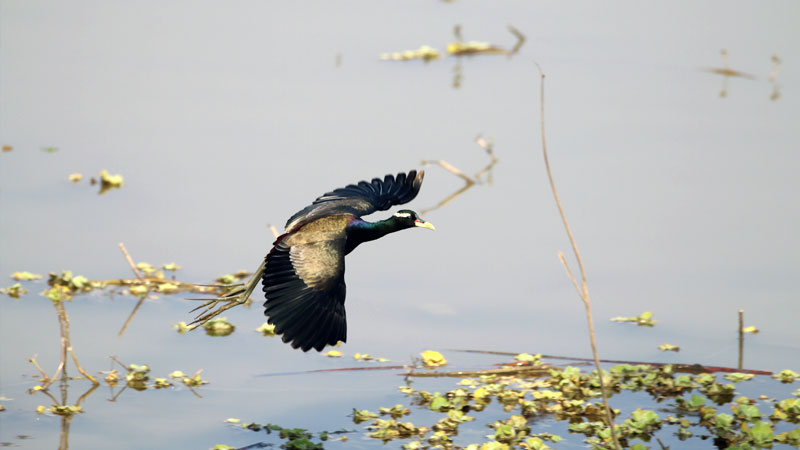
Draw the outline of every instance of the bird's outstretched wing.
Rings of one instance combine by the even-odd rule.
[[[282,335],[283,342],[291,343],[292,347],[307,351],[313,348],[320,352],[326,345],[334,345],[339,341],[346,341],[346,318],[344,305],[346,292],[344,277],[344,254],[345,238],[341,237],[310,242],[294,242],[293,235],[282,235],[266,258],[266,266],[262,280],[263,290],[267,299],[264,305],[268,321],[275,325],[275,333]]]
[[[387,174],[383,179],[375,178],[370,182],[364,181],[331,191],[319,197],[310,205],[293,215],[286,223],[286,232],[292,232],[298,229],[303,225],[317,219],[335,214],[352,214],[357,217],[388,209],[394,205],[404,204],[414,199],[418,193],[423,180],[424,171],[411,170],[407,173],[400,173],[395,176]]]

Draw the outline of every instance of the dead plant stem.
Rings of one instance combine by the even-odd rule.
[[[128,252],[123,242],[119,242],[119,246],[123,254],[127,261],[137,278],[141,280],[143,278],[141,274],[138,270],[132,258]]]
[[[598,376],[602,398],[605,409],[606,420],[610,430],[614,447],[618,450],[622,448],[617,438],[611,408],[608,402],[606,388],[601,365],[597,349],[591,308],[585,269],[577,245],[570,227],[563,207],[558,195],[549,162],[547,150],[545,127],[545,107],[544,86],[545,74],[537,62],[536,64],[540,71],[540,93],[541,135],[543,156],[550,186],[564,226],[567,233],[580,271],[581,281],[579,285],[564,257],[560,252],[559,257],[574,284],[585,307],[591,347]]]

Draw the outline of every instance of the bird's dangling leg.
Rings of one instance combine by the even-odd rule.
[[[200,327],[223,312],[233,307],[246,303],[249,297],[261,280],[265,270],[266,262],[262,261],[259,267],[250,278],[247,282],[241,285],[237,288],[225,293],[214,299],[211,299],[189,312],[193,312],[205,308],[187,327],[191,330]]]

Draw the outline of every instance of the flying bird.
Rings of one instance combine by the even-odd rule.
[[[268,322],[275,325],[275,333],[281,335],[283,341],[306,352],[312,348],[320,352],[325,346],[346,340],[347,331],[345,308],[346,287],[344,277],[346,256],[362,243],[374,240],[396,231],[417,227],[435,229],[433,225],[422,220],[413,210],[401,210],[385,220],[370,222],[362,220],[362,216],[410,202],[417,196],[423,180],[424,171],[414,171],[374,179],[370,182],[364,181],[331,191],[319,197],[310,205],[293,215],[287,222],[284,233],[277,238],[267,256],[261,281],[266,300],[264,307]]]

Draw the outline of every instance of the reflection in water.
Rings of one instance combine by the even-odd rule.
[[[446,45],[446,50],[449,55],[457,57],[456,64],[453,70],[453,88],[460,88],[463,80],[461,56],[488,55],[506,55],[510,58],[520,50],[526,41],[526,37],[514,26],[508,25],[508,30],[518,39],[510,50],[487,42],[477,41],[463,41],[460,25],[455,25],[453,31],[456,40]],[[421,60],[427,63],[441,58],[441,53],[435,48],[422,44],[418,49],[380,54],[380,59],[386,61],[398,61]],[[341,61],[337,53],[337,68]]]
[[[773,63],[773,67],[768,77],[768,81],[772,86],[773,90],[770,96],[770,100],[775,101],[780,97],[780,90],[781,86],[776,80],[777,76],[780,71],[782,62],[778,55],[773,55],[771,59]]]
[[[705,71],[723,76],[723,85],[719,95],[722,98],[726,98],[728,94],[728,79],[731,77],[736,77],[754,80],[757,78],[750,74],[735,70],[730,68],[728,60],[728,54],[727,49],[722,49],[720,52],[723,62],[723,67],[704,69]]]
[[[47,388],[41,389],[31,389],[31,393],[39,392],[43,395],[47,396],[52,402],[51,408],[38,407],[36,411],[40,414],[48,411],[56,415],[61,416],[60,427],[59,450],[65,450],[69,448],[69,433],[71,422],[75,415],[83,412],[81,404],[99,385],[96,381],[90,388],[79,397],[75,404],[70,405],[68,399],[68,393],[69,389],[68,380],[73,378],[68,378],[64,367],[63,374],[59,381],[59,391],[60,397],[58,400]]]
[[[461,87],[463,75],[462,74],[462,62],[460,57],[456,59],[456,64],[453,68],[453,77],[452,86],[455,90]]]
[[[431,211],[438,209],[442,207],[474,186],[485,183],[491,185],[493,181],[492,170],[499,160],[495,155],[493,151],[493,139],[486,139],[479,135],[475,138],[475,142],[486,152],[490,159],[489,164],[481,170],[471,177],[444,160],[422,160],[421,165],[438,165],[449,172],[464,180],[465,184],[464,186],[443,199],[433,207],[422,209],[419,214],[424,215]]]
[[[74,414],[82,412],[81,402],[99,386],[99,382],[81,367],[71,343],[69,317],[64,306],[64,301],[71,299],[73,293],[70,287],[56,283],[61,280],[51,276],[51,288],[45,291],[45,295],[51,300],[56,310],[60,327],[60,338],[61,348],[59,365],[52,376],[48,376],[36,360],[35,356],[28,359],[38,370],[41,376],[40,380],[42,384],[34,387],[28,392],[33,393],[40,392],[51,399],[52,403],[50,408],[39,406],[36,411],[40,414],[48,411],[62,417],[59,449],[65,449],[69,447],[68,440],[70,424]],[[80,396],[75,404],[70,405],[68,401],[68,380],[88,379],[93,385],[84,394]],[[82,377],[69,377],[67,373],[68,354],[71,355],[74,365]],[[55,381],[59,381],[60,400],[49,392],[49,388]]]
[[[453,31],[456,41],[447,45],[447,52],[451,55],[456,56],[457,60],[456,64],[453,69],[453,77],[452,86],[455,90],[461,87],[463,78],[463,69],[461,57],[483,54],[505,54],[510,58],[518,52],[524,44],[526,40],[525,35],[512,25],[508,25],[508,29],[517,39],[517,41],[510,51],[501,47],[484,42],[472,41],[465,42],[462,37],[461,30],[461,25],[455,25]]]
[[[45,390],[53,383],[58,380],[64,381],[68,379],[67,374],[67,355],[70,354],[77,369],[84,377],[92,382],[95,386],[99,384],[97,380],[84,370],[79,363],[71,343],[69,328],[69,318],[63,303],[66,300],[70,298],[66,292],[68,288],[64,286],[56,285],[47,291],[49,297],[52,301],[57,313],[60,327],[61,359],[55,373],[50,377],[46,373],[36,361],[35,357],[32,357],[28,360],[40,371],[42,384],[38,389]],[[57,292],[58,298],[54,297],[53,292]]]

